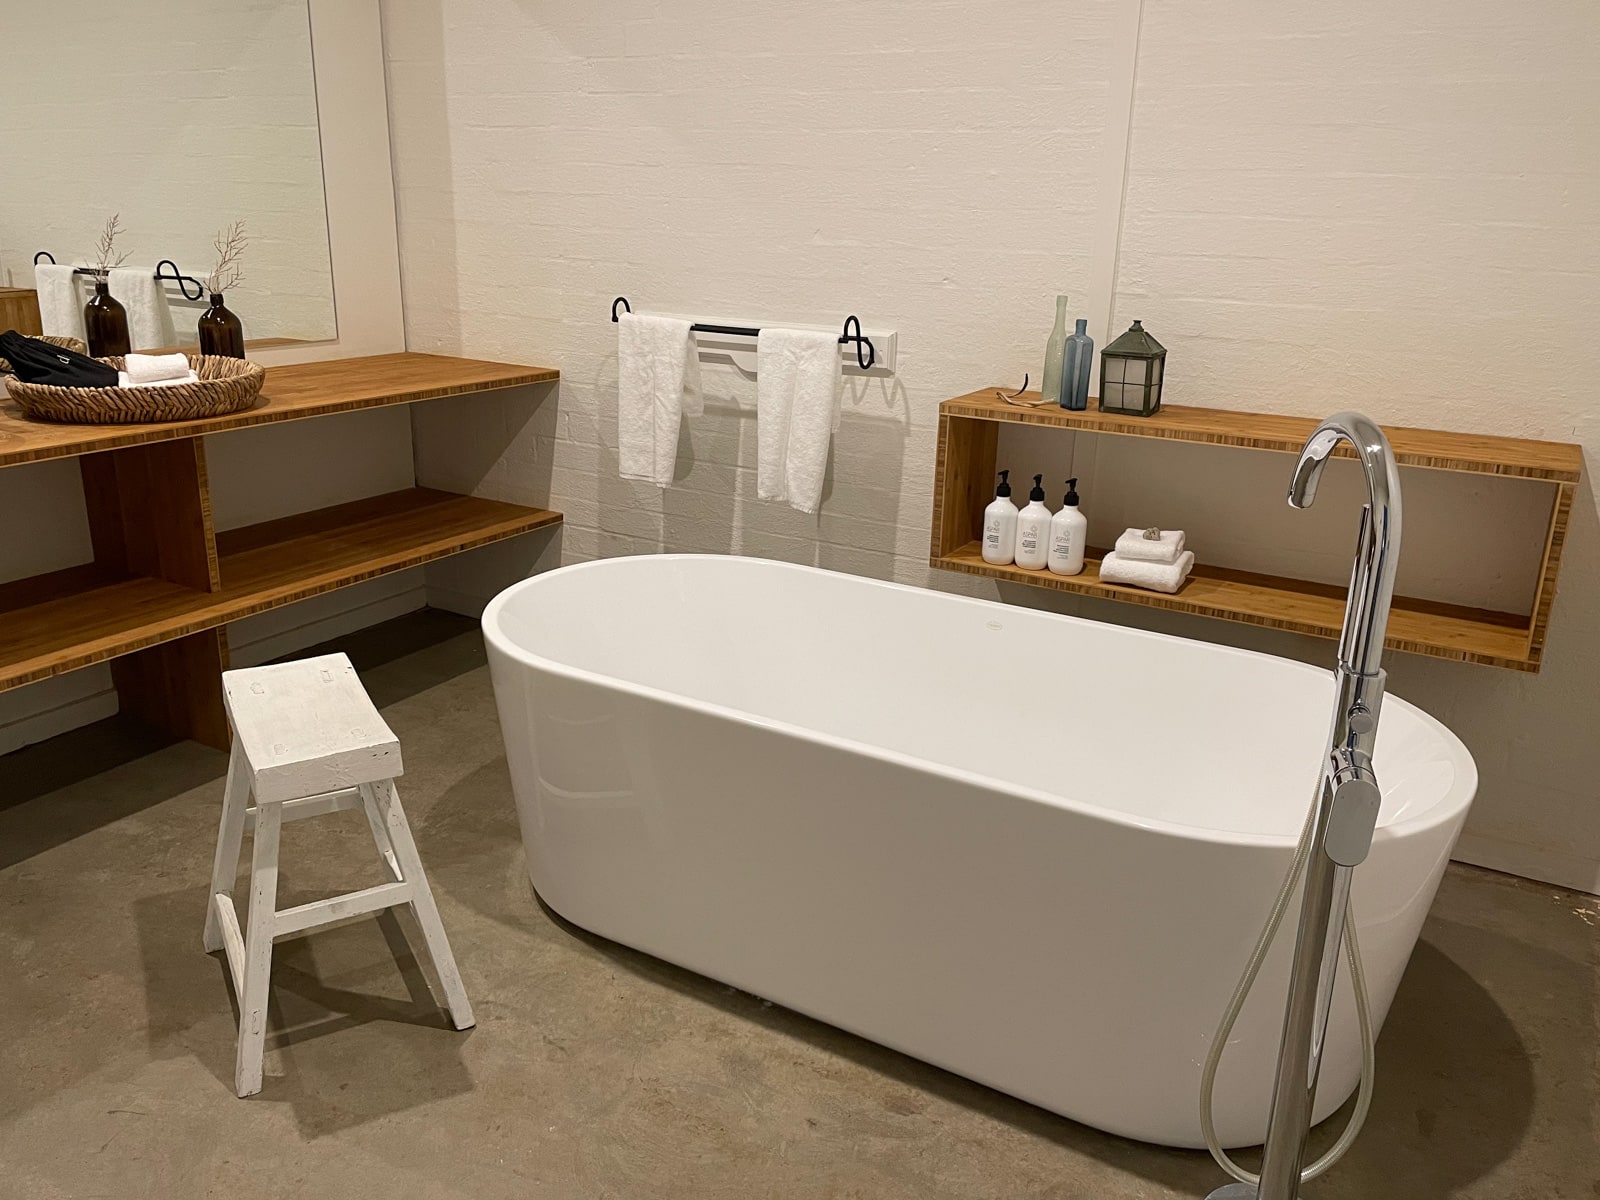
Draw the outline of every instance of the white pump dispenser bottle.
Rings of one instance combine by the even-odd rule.
[[[1049,546],[1051,515],[1044,502],[1045,494],[1042,485],[1042,475],[1034,475],[1034,486],[1030,492],[1029,503],[1019,514],[1017,520],[1015,562],[1020,567],[1037,570],[1046,567]]]
[[[1053,573],[1064,575],[1079,575],[1084,570],[1087,520],[1079,508],[1079,498],[1076,488],[1077,478],[1067,480],[1068,488],[1062,508],[1052,517],[1047,567]]]
[[[1014,557],[1018,509],[1010,497],[1009,470],[999,472],[1000,482],[996,491],[996,497],[985,510],[981,553],[985,562],[992,565],[1009,565]]]

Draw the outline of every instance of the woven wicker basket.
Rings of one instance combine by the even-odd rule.
[[[35,336],[37,340],[82,354],[87,352],[86,344],[77,338],[52,335]],[[0,374],[12,374],[11,363],[0,355]]]
[[[165,422],[213,417],[246,409],[254,405],[266,376],[264,367],[233,357],[190,355],[189,360],[199,382],[153,387],[72,388],[24,383],[14,378],[7,382],[8,391],[26,416],[34,419],[70,423],[109,424]],[[125,366],[122,356],[100,359],[120,370]]]

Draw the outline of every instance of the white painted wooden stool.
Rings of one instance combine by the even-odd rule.
[[[204,935],[206,951],[225,950],[240,1008],[235,1087],[240,1098],[260,1091],[273,941],[304,934],[349,917],[409,903],[440,981],[451,1020],[457,1029],[471,1028],[475,1021],[393,781],[402,771],[399,743],[369,699],[346,655],[335,654],[288,663],[223,672],[224,694],[233,740]],[[276,908],[280,823],[362,807],[392,880],[382,885],[282,910]],[[241,931],[232,893],[245,829],[254,828],[247,932]]]

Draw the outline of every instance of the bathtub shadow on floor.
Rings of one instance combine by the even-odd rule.
[[[1530,1127],[1535,1101],[1533,1069],[1528,1051],[1506,1013],[1466,970],[1429,940],[1426,929],[1411,961],[1380,1039],[1376,1097],[1364,1131],[1347,1158],[1314,1185],[1317,1200],[1368,1200],[1375,1196],[1405,1196],[1409,1200],[1445,1200],[1473,1193],[1463,1190],[1512,1156]],[[557,914],[534,892],[534,897],[553,924],[617,967],[730,1014],[755,1023],[1044,1140],[1107,1170],[1109,1187],[1120,1172],[1136,1175],[1177,1195],[1201,1197],[1227,1180],[1206,1153],[1155,1146],[1103,1133],[964,1078],[584,930]],[[1312,1133],[1311,1155],[1319,1155],[1336,1139],[1352,1107],[1348,1104]],[[1250,1170],[1259,1164],[1259,1150],[1234,1155]],[[1539,953],[1535,948],[1512,943],[1521,953]]]

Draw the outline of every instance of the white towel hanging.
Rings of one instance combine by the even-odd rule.
[[[668,486],[672,482],[682,416],[698,416],[704,410],[697,349],[689,321],[647,314],[623,313],[619,320],[618,346],[619,366],[618,444],[620,477]]]
[[[763,327],[757,340],[758,497],[786,502],[801,512],[815,513],[820,503],[832,435],[838,427],[842,378],[837,335],[831,332]]]

